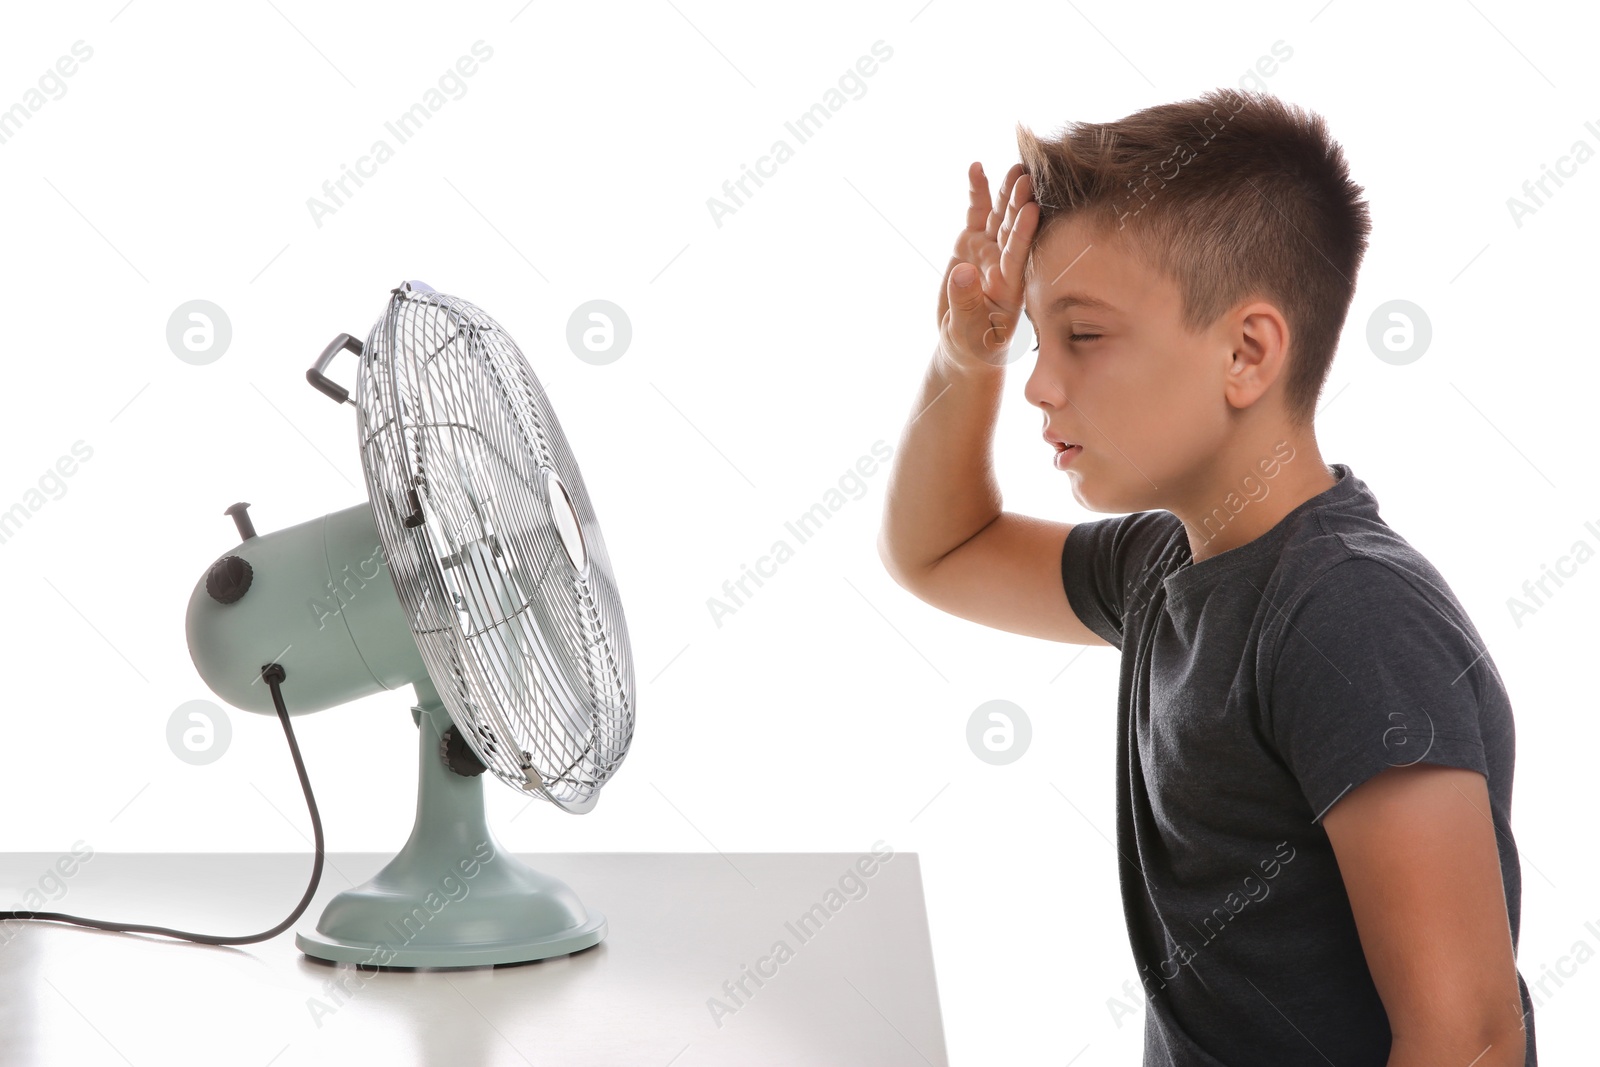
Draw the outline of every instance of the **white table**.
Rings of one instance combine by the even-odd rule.
[[[917,854],[894,853],[855,894],[828,897],[859,857],[851,853],[518,854],[531,865],[563,879],[609,922],[601,944],[568,957],[495,968],[368,972],[311,961],[294,947],[292,930],[264,943],[231,949],[38,922],[12,924],[0,934],[0,1063],[8,1067],[177,1067],[184,1064],[272,1067],[330,1063],[595,1067],[810,1067],[947,1065]],[[123,922],[156,924],[219,934],[248,934],[275,926],[299,900],[311,867],[309,854],[96,854],[64,881],[65,895],[39,908]],[[330,853],[319,893],[296,927],[310,930],[328,897],[374,874],[390,858],[384,854]],[[24,890],[38,887],[57,855],[0,854],[0,908],[20,908]],[[815,904],[838,906],[805,940],[790,927]],[[731,997],[723,985],[741,980],[749,993]],[[718,1020],[707,1004],[713,997],[730,1010]],[[793,953],[772,955],[779,940]]]

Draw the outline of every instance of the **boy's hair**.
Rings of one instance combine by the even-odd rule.
[[[1351,181],[1341,147],[1329,136],[1323,119],[1266,93],[1216,89],[1190,100],[1150,107],[1110,123],[1071,122],[1055,139],[1042,140],[1019,123],[1016,130],[1021,160],[1031,178],[1040,213],[1035,248],[1056,219],[1083,216],[1093,234],[1124,237],[1126,250],[1175,281],[1181,296],[1184,328],[1197,333],[1244,299],[1261,296],[1280,308],[1292,332],[1284,396],[1292,425],[1309,426],[1348,312],[1372,223],[1362,187]]]

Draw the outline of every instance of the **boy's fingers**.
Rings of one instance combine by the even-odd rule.
[[[976,231],[984,229],[990,211],[988,182],[980,162],[973,162],[969,168],[969,206],[967,214],[967,229]]]
[[[939,291],[938,312],[938,323],[942,324],[949,309],[948,290],[950,283],[950,276],[955,266],[961,262],[959,255],[953,255],[946,268]]]
[[[1018,178],[1012,188],[1007,205],[1005,219],[1000,229],[997,243],[1004,246],[1015,223],[1021,208],[1032,199],[1031,176],[1024,174]]]
[[[950,273],[947,283],[948,301],[951,311],[941,328],[941,333],[946,350],[964,360],[981,359],[988,350],[986,332],[990,325],[990,320],[981,272],[972,263],[960,262]]]
[[[1014,184],[1026,168],[1020,163],[1016,163],[1008,170],[1001,189],[996,198],[993,210],[990,214],[986,231],[990,237],[998,239],[1000,227],[1006,213]]]
[[[1008,290],[1019,290],[1024,269],[1037,228],[1040,208],[1036,202],[1030,201],[1019,207],[1015,223],[1009,234],[1001,253],[1001,273],[1006,282]]]
[[[982,288],[978,284],[978,270],[971,264],[962,262],[956,265],[951,272],[949,290],[952,306],[964,309],[970,309],[980,303],[983,297]]]

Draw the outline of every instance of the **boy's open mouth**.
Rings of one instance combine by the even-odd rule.
[[[1057,469],[1065,469],[1083,450],[1083,446],[1062,440],[1053,435],[1047,427],[1041,435],[1054,447],[1054,453],[1051,464]]]
[[[1080,448],[1083,446],[1073,443],[1064,441],[1054,436],[1047,430],[1043,434],[1044,439],[1052,445],[1057,452],[1061,452],[1069,448]]]

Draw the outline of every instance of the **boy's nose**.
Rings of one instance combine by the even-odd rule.
[[[1065,384],[1048,364],[1042,349],[1035,357],[1034,365],[1024,386],[1024,398],[1032,405],[1049,412],[1062,410],[1068,407]]]

